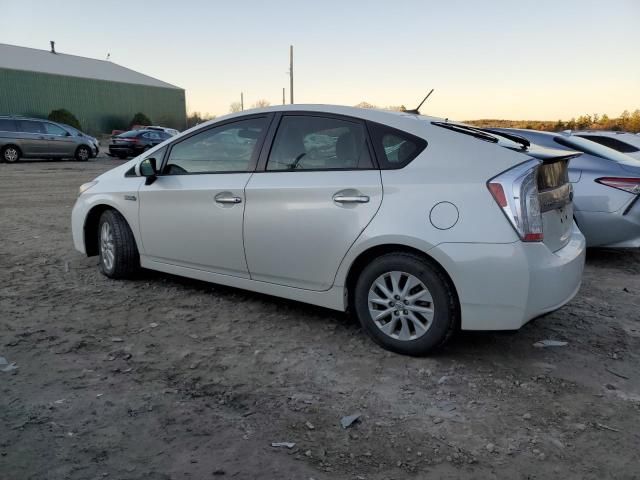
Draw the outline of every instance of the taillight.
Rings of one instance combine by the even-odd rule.
[[[495,177],[488,182],[487,186],[495,200],[522,240],[528,242],[539,242],[544,240],[542,218],[538,194],[537,181],[538,167],[542,161],[536,160],[530,160],[511,169]]]
[[[618,177],[605,177],[594,180],[598,183],[614,188],[622,190],[635,195],[640,195],[640,178]]]

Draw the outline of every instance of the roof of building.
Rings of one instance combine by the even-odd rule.
[[[101,80],[166,88],[178,89],[178,87],[119,65],[110,61],[100,60],[61,53],[54,53],[50,51],[17,46],[0,43],[0,68],[10,69]]]

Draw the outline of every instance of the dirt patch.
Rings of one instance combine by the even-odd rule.
[[[95,258],[86,258],[72,250],[69,214],[79,185],[121,162],[105,159],[89,162],[29,162],[0,166],[0,355],[19,369],[0,373],[0,479],[145,479],[224,478],[245,479],[562,478],[637,478],[640,471],[640,252],[589,251],[583,286],[578,296],[565,308],[532,322],[515,334],[460,334],[441,353],[421,360],[391,354],[374,345],[348,316],[294,302],[148,271],[133,281],[111,281],[98,272]],[[536,348],[532,344],[545,338],[569,342],[566,347]],[[360,412],[361,418],[348,429],[340,427],[340,417]],[[272,442],[294,442],[293,448],[271,446]]]

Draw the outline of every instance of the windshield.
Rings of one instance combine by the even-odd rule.
[[[576,136],[559,136],[554,138],[555,142],[568,147],[593,155],[623,164],[635,166],[640,165],[640,161],[613,149],[583,138]]]

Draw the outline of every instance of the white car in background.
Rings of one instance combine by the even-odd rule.
[[[640,160],[640,135],[631,133],[616,131],[597,131],[568,131],[572,134],[589,140]]]
[[[88,256],[99,255],[101,271],[110,278],[126,278],[142,267],[356,313],[363,327],[381,346],[403,354],[421,355],[444,343],[455,330],[516,330],[530,320],[567,303],[580,288],[586,241],[572,220],[571,186],[567,176],[567,162],[578,152],[530,147],[519,137],[508,139],[467,126],[415,114],[321,105],[287,105],[232,114],[194,127],[82,186],[71,217],[75,248]]]
[[[172,128],[157,126],[148,126],[144,129],[151,130],[155,130],[162,131],[172,136],[178,135],[180,132],[177,130]]]

